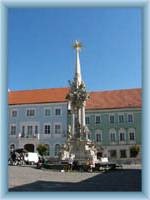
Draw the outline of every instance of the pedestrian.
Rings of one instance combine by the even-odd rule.
[[[69,166],[69,170],[72,171],[73,161],[73,159],[71,155],[70,156],[68,162]]]
[[[11,157],[13,165],[15,165],[16,159],[16,154],[14,150],[11,155]]]
[[[42,161],[40,157],[39,158],[37,164],[37,168],[40,169],[41,169],[42,163]]]

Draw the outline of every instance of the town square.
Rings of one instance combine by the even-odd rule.
[[[8,117],[8,188],[9,192],[28,191],[87,191],[119,191],[142,191],[142,99],[141,76],[141,10],[137,8],[102,8],[70,8],[32,9],[15,9],[11,8],[8,12],[9,32],[8,58],[9,62]],[[29,25],[27,32],[22,32],[21,27],[25,31],[25,24]],[[98,59],[96,67],[93,59]],[[22,35],[26,41],[24,44]],[[128,18],[132,19],[129,24]],[[50,35],[45,32],[46,28]]]

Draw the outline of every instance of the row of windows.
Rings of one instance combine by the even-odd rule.
[[[127,122],[129,123],[133,123],[134,119],[133,118],[133,113],[129,113],[131,114],[127,114]],[[122,113],[122,115],[118,115],[118,122],[120,123],[124,123],[125,121],[125,117]],[[109,116],[109,123],[114,124],[115,122],[115,116],[116,115],[112,114],[110,115]],[[101,122],[101,117],[102,116],[98,115],[96,116],[95,117],[95,124],[100,124]],[[90,124],[90,117],[88,116],[86,116],[85,120],[87,125]]]
[[[27,136],[31,136],[35,135],[39,133],[39,127],[37,125],[33,126],[31,125],[27,125],[29,126],[22,126],[22,128],[20,136],[23,137]],[[113,143],[117,142],[117,134],[115,130],[116,129],[109,131],[109,139],[111,143]],[[128,140],[134,142],[136,138],[135,137],[135,129],[129,129],[128,134]],[[96,130],[95,137],[96,142],[100,142],[101,143],[103,139],[102,132],[101,130]],[[125,142],[127,138],[127,135],[125,131],[123,130],[119,132],[119,142]],[[60,134],[62,133],[62,129],[61,124],[55,124],[54,129],[54,133],[56,134]],[[51,129],[51,125],[47,124],[45,124],[44,127],[44,134],[50,134],[52,133]],[[12,135],[16,135],[16,125],[11,125],[10,134]],[[89,137],[90,139],[90,134]]]
[[[122,158],[127,158],[127,150],[125,149],[121,149],[119,152],[119,157]],[[109,153],[110,158],[111,158],[114,159],[112,158],[117,158],[117,150],[110,150]],[[135,153],[131,150],[133,149],[130,149],[129,152],[129,156],[132,158],[136,157]]]
[[[111,143],[116,143],[117,141],[116,133],[110,133],[109,135],[109,139]],[[127,138],[126,133],[119,133],[119,142],[125,142]],[[129,141],[133,141],[134,143],[135,139],[135,132],[130,132],[129,131],[128,136]],[[96,142],[102,142],[103,137],[102,139],[102,133],[97,133],[96,136]]]
[[[25,135],[25,134],[29,136],[34,135],[35,133],[35,135],[39,133],[39,126],[35,125],[36,126],[30,125],[26,126],[22,126],[21,129],[21,136],[24,137]],[[62,132],[62,128],[61,124],[55,124],[54,127],[54,133],[57,134],[61,134]],[[49,124],[45,124],[44,127],[44,134],[51,134],[52,130],[51,129],[51,125]],[[16,135],[17,131],[16,133],[17,128],[16,130],[16,125],[11,125],[10,128],[10,134],[12,135]]]
[[[27,109],[26,112],[26,116],[30,117],[34,117],[36,114],[35,110],[36,111],[35,109]],[[51,108],[45,108],[44,110],[44,114],[45,116],[49,116],[53,114],[52,113]],[[54,112],[54,113],[56,116],[60,116],[62,111],[61,110],[60,108],[56,108]],[[17,117],[18,113],[18,111],[16,110],[12,110],[11,113],[12,118],[13,117]]]
[[[126,133],[122,132],[120,132],[119,135],[119,142],[125,142],[127,138],[127,137]],[[109,139],[111,143],[113,143],[117,142],[117,140],[116,133],[110,133],[109,135]],[[132,131],[128,133],[128,137],[129,141],[133,141],[134,142],[136,138],[135,137],[135,132]],[[103,133],[97,133],[95,136],[95,138],[96,142],[100,142],[101,143],[103,139],[102,134]]]
[[[26,112],[26,116],[30,117],[34,117],[35,115],[35,109],[27,109]],[[118,117],[118,121],[119,123],[123,123],[125,122],[125,118],[124,114],[119,114]],[[47,116],[51,116],[52,113],[51,108],[45,108],[44,111],[44,115]],[[112,124],[116,123],[115,122],[115,116],[114,114],[110,114],[109,117],[109,122]],[[133,114],[131,113],[127,115],[127,122],[132,123],[133,121]],[[101,122],[101,117],[100,115],[96,115],[95,118],[95,124],[100,124]],[[61,110],[60,108],[56,108],[55,110],[55,114],[56,116],[60,116],[62,111]],[[17,117],[17,115],[18,111],[16,110],[12,110],[11,115],[13,117]],[[86,116],[85,120],[87,125],[90,124],[90,117],[88,116]]]

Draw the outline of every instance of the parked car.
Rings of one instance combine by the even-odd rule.
[[[37,164],[39,160],[39,156],[40,157],[38,153],[34,152],[27,152],[29,153],[25,153],[24,158],[25,163],[28,164]]]

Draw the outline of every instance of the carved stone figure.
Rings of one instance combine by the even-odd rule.
[[[74,155],[74,159],[78,161],[79,162],[87,162],[87,160],[95,160],[96,158],[96,150],[94,145],[88,138],[89,131],[85,123],[85,110],[86,102],[89,98],[89,94],[87,93],[86,88],[81,76],[81,71],[79,55],[82,45],[79,41],[76,41],[73,47],[75,48],[76,52],[76,59],[75,74],[73,80],[74,81],[69,81],[70,90],[66,97],[71,112],[71,128],[69,124],[68,129],[68,138],[66,143],[62,149],[62,156],[64,160],[66,154],[66,160],[69,155]],[[68,155],[67,153],[68,150]]]

